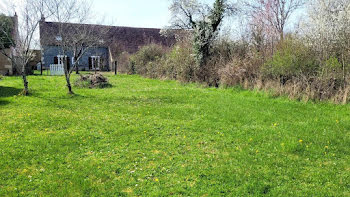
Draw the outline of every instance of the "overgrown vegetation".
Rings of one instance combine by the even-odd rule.
[[[350,126],[349,105],[343,106],[295,102],[284,98],[274,98],[258,92],[233,89],[199,88],[195,85],[182,85],[174,81],[162,81],[127,75],[114,76],[110,74],[108,78],[113,87],[105,89],[75,88],[75,95],[67,95],[64,76],[30,76],[32,94],[28,97],[16,96],[21,90],[21,77],[5,77],[0,83],[0,196],[49,196],[53,194],[59,196],[257,196],[349,196]],[[72,75],[73,79],[80,76]]]
[[[256,89],[273,92],[277,95],[286,95],[292,98],[306,101],[311,100],[329,100],[336,103],[345,103],[349,101],[350,81],[350,48],[348,37],[350,30],[347,25],[350,18],[350,2],[336,1],[327,1],[313,0],[308,3],[308,18],[304,20],[300,28],[286,35],[282,26],[272,25],[276,23],[272,17],[276,13],[269,13],[276,9],[286,9],[278,12],[288,12],[289,15],[303,5],[304,1],[289,1],[271,0],[256,2],[248,5],[249,9],[244,11],[248,14],[248,22],[250,36],[237,40],[230,39],[220,36],[210,41],[209,51],[206,56],[205,66],[198,64],[198,50],[195,46],[198,41],[197,31],[192,31],[192,37],[178,44],[168,51],[159,52],[153,57],[143,57],[142,54],[153,54],[148,46],[143,48],[130,59],[138,58],[138,68],[143,72],[135,71],[134,73],[153,78],[175,79],[185,82],[195,82],[204,83],[210,86],[241,86],[248,89]],[[186,10],[185,15],[190,25],[192,21],[188,19],[198,8],[192,4],[181,10]],[[178,7],[186,5],[184,2],[174,1]],[[280,22],[287,23],[289,16]],[[278,7],[278,5],[285,5],[285,7]],[[141,64],[144,60],[148,64]],[[216,1],[216,6],[221,5]],[[329,13],[330,9],[335,11]]]

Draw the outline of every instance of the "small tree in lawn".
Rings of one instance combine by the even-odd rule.
[[[193,45],[197,62],[199,66],[199,80],[206,81],[207,75],[204,71],[210,56],[210,50],[212,46],[214,40],[217,36],[221,25],[225,16],[231,15],[237,11],[236,7],[231,4],[229,4],[227,0],[215,0],[213,7],[209,7],[208,5],[202,4],[194,0],[173,0],[172,4],[170,8],[172,15],[172,28],[180,29],[184,29],[191,30],[193,34]]]
[[[0,52],[4,55],[11,61],[13,66],[18,74],[22,75],[24,89],[23,90],[23,95],[29,95],[28,81],[27,79],[28,63],[33,56],[31,48],[37,46],[38,42],[36,38],[35,34],[38,28],[39,24],[40,15],[44,14],[51,14],[46,8],[46,4],[44,0],[25,0],[22,5],[18,13],[19,15],[16,14],[13,20],[10,18],[0,14]],[[21,18],[19,23],[18,18]]]
[[[92,48],[97,47],[104,42],[103,37],[107,32],[108,28],[102,26],[94,25],[89,25],[85,24],[90,18],[92,12],[90,8],[90,3],[86,0],[51,0],[52,7],[54,15],[50,18],[57,22],[57,29],[53,32],[44,32],[46,33],[56,35],[57,46],[59,46],[61,55],[64,57],[63,60],[65,79],[69,94],[74,94],[71,83],[71,75],[73,71],[78,69],[78,65],[80,60],[87,51]],[[69,66],[68,61],[68,53],[73,53],[73,62],[72,66]]]

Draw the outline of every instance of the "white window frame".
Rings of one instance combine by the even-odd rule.
[[[56,36],[56,41],[62,41],[62,37],[60,36]]]
[[[91,56],[91,61],[93,62],[91,62],[93,67],[91,68],[93,69],[100,69],[101,59],[101,57],[99,56]],[[94,68],[95,64],[95,61],[97,61],[97,66],[98,67]]]
[[[64,65],[64,60],[63,62],[64,58],[68,58],[67,57],[66,55],[57,55],[58,63],[58,65]]]

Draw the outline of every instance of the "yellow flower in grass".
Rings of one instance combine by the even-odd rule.
[[[159,182],[159,179],[157,178],[154,179],[155,182]]]
[[[303,140],[301,139],[300,138],[299,143],[303,143]]]

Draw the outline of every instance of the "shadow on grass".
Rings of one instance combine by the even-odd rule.
[[[9,104],[10,102],[4,100],[0,100],[0,106]]]
[[[14,96],[20,94],[20,93],[22,90],[23,89],[19,89],[11,87],[4,87],[0,86],[0,98],[9,97]]]
[[[36,92],[37,93],[32,94],[32,97],[39,99],[43,101],[48,105],[53,106],[64,109],[71,109],[72,107],[72,103],[76,102],[80,103],[84,103],[83,101],[88,98],[90,98],[83,95],[77,94],[73,94],[71,95],[67,93],[68,94],[66,94],[51,96],[44,95],[40,93]]]

